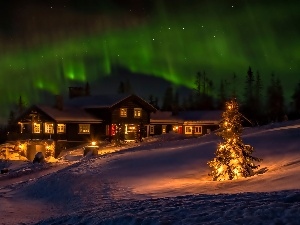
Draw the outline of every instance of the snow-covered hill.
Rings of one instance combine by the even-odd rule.
[[[106,146],[104,150],[107,154],[91,157],[82,157],[82,149],[73,149],[65,153],[58,162],[48,163],[37,171],[31,163],[24,162],[11,171],[17,171],[25,165],[33,171],[16,177],[0,176],[0,224],[142,224],[299,224],[300,208],[300,121],[290,121],[283,123],[245,129],[243,137],[244,142],[252,145],[255,151],[252,155],[263,158],[260,168],[255,176],[238,180],[221,182],[211,181],[207,161],[212,159],[220,138],[213,134],[208,135],[198,138],[186,138],[173,134],[169,134],[147,139],[141,144],[132,143],[121,148]]]

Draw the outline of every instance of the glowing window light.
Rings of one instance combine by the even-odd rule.
[[[51,123],[45,123],[45,133],[54,133],[54,125]]]

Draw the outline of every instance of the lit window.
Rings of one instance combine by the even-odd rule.
[[[65,133],[66,131],[66,125],[64,124],[57,124],[57,133]]]
[[[37,123],[34,123],[33,126],[33,133],[41,133],[41,125]]]
[[[134,108],[134,117],[136,118],[140,118],[142,113],[142,109],[140,108]]]
[[[162,134],[165,134],[166,133],[166,129],[167,125],[162,125]]]
[[[90,124],[79,124],[79,134],[85,134],[90,133]]]
[[[185,126],[185,134],[192,134],[192,126]]]
[[[149,133],[152,134],[154,134],[154,125],[150,125],[150,129]]]
[[[54,133],[54,131],[53,124],[51,123],[45,123],[45,133],[50,133],[50,134]]]
[[[195,134],[202,134],[202,126],[195,126]]]
[[[123,117],[127,117],[127,108],[120,108],[120,116]]]

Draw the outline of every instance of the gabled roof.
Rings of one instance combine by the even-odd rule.
[[[61,110],[56,108],[52,106],[42,105],[34,105],[28,109],[23,115],[27,113],[28,113],[34,109],[37,109],[41,111],[50,117],[54,120],[58,122],[83,122],[96,123],[100,123],[103,121],[102,120],[95,117],[88,113],[83,109],[71,107],[66,107]]]
[[[73,107],[86,108],[84,109],[91,108],[112,108],[116,107],[123,102],[129,99],[131,99],[138,102],[150,111],[152,111],[153,112],[157,110],[150,104],[139,96],[132,94],[117,94],[113,95],[103,95],[87,96],[77,97],[66,101],[65,105]]]
[[[102,122],[102,120],[86,112],[84,109],[72,107],[65,107],[61,110],[58,109],[54,107],[48,106],[42,106],[40,105],[36,107],[38,107],[47,114],[55,120],[57,121],[74,122],[91,122],[98,123]]]

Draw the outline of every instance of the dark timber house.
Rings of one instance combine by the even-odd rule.
[[[154,107],[144,100],[136,95],[130,94],[120,94],[118,95],[105,95],[97,96],[81,97],[75,98],[70,100],[67,104],[73,107],[85,109],[85,111],[94,116],[103,120],[101,133],[103,138],[109,138],[113,137],[116,133],[118,127],[122,126],[125,132],[125,140],[135,140],[136,130],[143,128],[145,131],[143,136],[147,136],[147,132],[149,132],[150,117],[150,113],[157,111]]]
[[[81,88],[69,88],[69,98],[64,104],[62,97],[58,96],[57,97],[55,106],[35,105],[32,106],[17,118],[18,129],[16,133],[10,133],[9,139],[18,140],[21,150],[28,159],[32,160],[36,152],[42,151],[46,156],[52,156],[57,157],[62,150],[69,147],[86,143],[96,140],[113,139],[116,134],[118,127],[124,129],[125,136],[125,140],[135,140],[137,137],[137,132],[143,130],[143,135],[147,136],[149,131],[150,117],[150,113],[157,111],[154,107],[141,98],[132,94],[110,95],[103,95],[93,96],[85,95]]]

